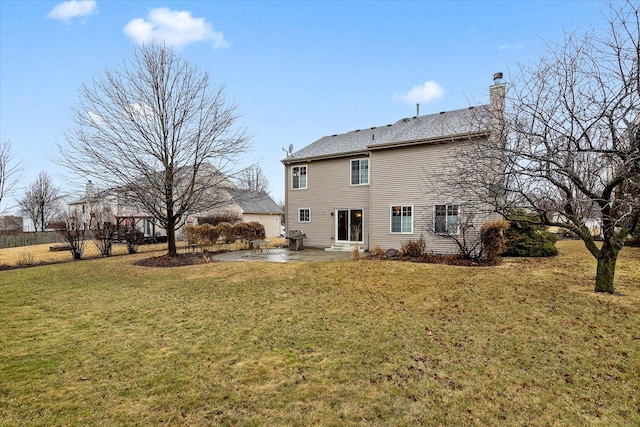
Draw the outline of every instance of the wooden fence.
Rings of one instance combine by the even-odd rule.
[[[45,244],[58,243],[64,241],[63,237],[57,232],[24,232],[22,233],[0,234],[0,249],[5,248],[27,246]]]

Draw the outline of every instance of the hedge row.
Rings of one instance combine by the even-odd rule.
[[[197,226],[185,226],[185,237],[191,244],[195,244],[199,246],[212,246],[220,242],[231,243],[235,242],[239,240],[249,246],[251,241],[264,239],[266,235],[264,226],[257,222],[242,223],[231,224],[226,222],[222,222],[215,226],[209,224],[205,224]]]

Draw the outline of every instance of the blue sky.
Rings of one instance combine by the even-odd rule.
[[[71,125],[70,109],[78,99],[77,88],[128,57],[135,46],[151,37],[161,38],[174,45],[181,56],[209,73],[213,82],[225,85],[227,98],[235,103],[240,117],[238,125],[246,128],[252,139],[253,150],[243,159],[248,164],[258,160],[270,183],[270,192],[276,201],[284,200],[282,148],[293,144],[295,151],[326,135],[393,123],[401,118],[415,115],[417,101],[422,115],[486,103],[493,72],[515,70],[518,63],[533,62],[544,49],[544,41],[561,42],[564,33],[600,25],[605,3],[593,1],[422,1],[322,1],[316,2],[228,1],[24,1],[0,0],[0,139],[11,140],[16,158],[22,162],[23,170],[14,196],[21,197],[25,188],[42,171],[47,171],[64,192],[74,192],[73,184],[83,182],[50,160],[57,154],[56,144],[65,144],[64,130]],[[12,196],[1,207],[16,213]]]

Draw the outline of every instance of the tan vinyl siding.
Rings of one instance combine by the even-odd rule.
[[[330,247],[335,245],[335,209],[363,209],[364,215],[364,222],[363,237],[365,242],[363,247],[367,247],[367,238],[369,234],[370,215],[369,210],[369,185],[351,185],[351,159],[362,159],[363,155],[357,156],[286,165],[286,225],[287,231],[300,230],[304,232],[307,237],[304,241],[304,246],[315,247]],[[291,167],[300,165],[307,165],[307,188],[292,190],[291,185]],[[310,222],[298,223],[298,209],[310,208]]]
[[[442,168],[447,165],[446,156],[455,156],[455,149],[466,143],[458,142],[445,144],[424,145],[376,151],[372,152],[371,167],[371,195],[372,199],[371,248],[378,246],[385,250],[391,248],[400,249],[403,242],[419,239],[422,235],[426,241],[427,251],[435,253],[457,253],[457,248],[454,242],[433,234],[433,210],[435,205],[444,204],[460,204],[460,218],[465,210],[463,201],[447,198],[447,184],[443,183],[437,188],[427,188],[433,184],[425,180],[425,175],[431,172],[442,173]],[[400,234],[391,233],[391,205],[413,206],[413,233],[409,234],[404,233]],[[483,220],[478,218],[478,231]]]

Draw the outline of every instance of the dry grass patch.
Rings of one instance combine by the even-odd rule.
[[[72,262],[73,260],[72,256],[68,250],[62,251],[50,251],[50,246],[63,245],[64,243],[47,244],[0,249],[0,267],[29,266],[49,263]],[[102,257],[96,246],[92,241],[88,241],[83,256],[83,260],[98,258]],[[160,251],[166,251],[166,244],[152,244],[139,246],[139,253],[148,253]],[[128,255],[127,249],[125,244],[114,244],[112,256]],[[184,252],[187,249],[182,248]]]
[[[223,262],[156,270],[132,265],[142,254],[0,272],[0,373],[0,424],[253,425],[628,425],[640,424],[640,329],[640,292],[639,249],[622,250],[616,285],[623,297],[592,293],[595,264],[577,242],[561,242],[561,256],[552,259],[508,260],[497,268],[470,268],[400,262],[350,261],[307,263]]]

